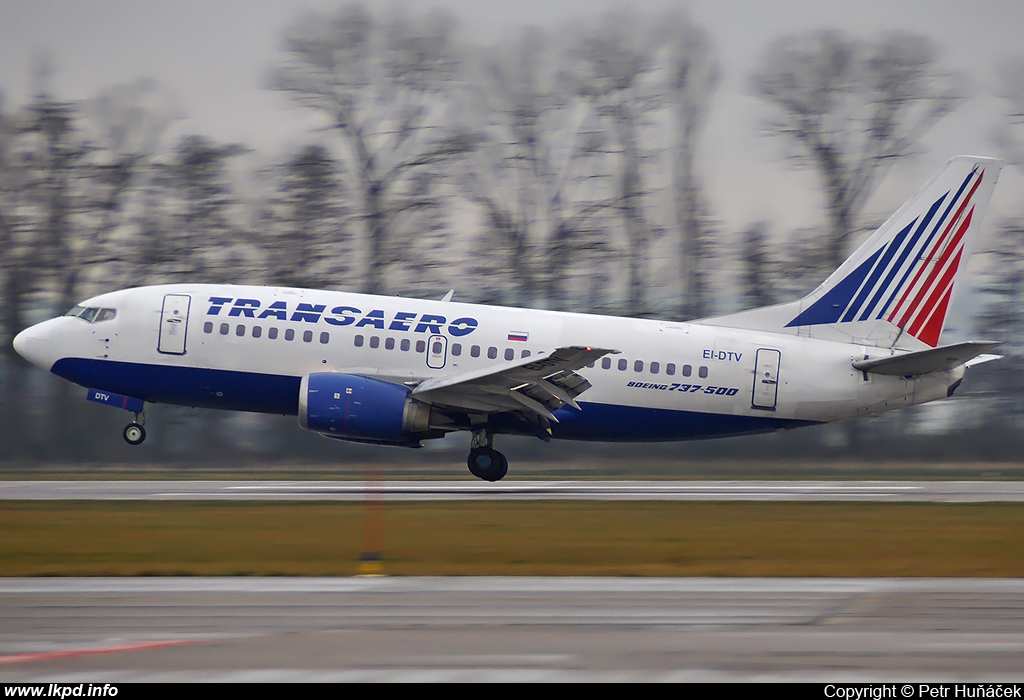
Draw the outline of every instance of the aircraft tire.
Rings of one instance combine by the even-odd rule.
[[[470,472],[475,476],[486,481],[497,482],[507,474],[508,466],[507,460],[503,454],[489,447],[482,447],[471,450],[467,462]]]
[[[143,443],[146,437],[146,432],[144,427],[137,423],[130,423],[123,429],[123,439],[129,444],[134,446]]]

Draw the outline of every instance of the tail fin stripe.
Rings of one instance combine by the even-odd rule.
[[[869,274],[867,279],[861,287],[852,303],[848,307],[840,322],[848,322],[853,320],[856,315],[863,307],[865,301],[876,285],[879,279],[885,271],[893,257],[899,252],[905,242],[907,235],[917,220],[915,219],[896,235],[885,249],[883,254]]]
[[[922,268],[918,267],[920,261],[928,258],[922,252],[929,248],[939,230],[946,221],[952,209],[961,201],[960,208],[953,220],[957,219],[966,203],[970,199],[982,178],[977,178],[974,186],[969,194],[962,201],[961,196],[965,189],[977,172],[976,168],[972,169],[959,188],[955,196],[951,199],[942,216],[935,224],[928,236],[904,274],[899,283],[892,289],[892,293],[881,308],[876,318],[880,318],[891,310],[891,314],[887,320],[891,321],[913,287],[921,273]],[[903,294],[896,306],[892,306],[893,300],[898,296],[903,289]],[[908,278],[917,270],[913,281],[909,286],[905,286]],[[948,225],[952,227],[952,222]]]
[[[893,321],[901,308],[906,308],[904,305],[911,293],[915,290],[920,279],[928,268],[927,262],[935,256],[936,252],[942,248],[946,240],[959,222],[963,213],[983,179],[983,173],[976,180],[969,192],[963,199],[953,217],[937,240],[927,243],[928,250],[917,258],[914,265],[916,272],[910,285],[906,286],[900,300],[893,306],[887,320]],[[896,324],[903,329],[904,325],[902,320]]]
[[[952,285],[949,285],[944,295],[939,303],[935,308],[929,320],[919,335],[917,336],[919,340],[933,347],[937,346],[940,338],[947,309],[950,299],[952,291]]]
[[[882,283],[878,287],[870,302],[858,320],[863,322],[872,316],[878,307],[878,303],[887,290],[891,289],[891,285],[894,278],[903,268],[910,253],[915,249],[938,209],[949,194],[948,191],[934,203],[911,238],[903,248],[897,260]],[[881,317],[881,310],[876,318]],[[936,227],[942,224],[937,222]]]
[[[928,301],[923,308],[923,312],[927,313],[930,303],[934,302],[933,296],[929,296],[935,285],[936,279],[942,274],[940,282],[948,277],[950,281],[958,266],[963,236],[970,226],[974,209],[972,208],[942,252],[940,257],[921,286],[917,288],[917,292],[914,299],[907,308],[897,325],[906,330],[908,321],[912,319],[916,321],[916,317],[923,315],[921,305],[927,297]],[[958,252],[952,265],[947,265],[954,251]],[[910,331],[911,335],[917,336],[915,332]],[[922,271],[929,266],[923,265]]]
[[[786,327],[837,323],[839,319],[850,300],[859,288],[861,283],[867,276],[883,250],[881,248],[874,253],[854,271],[832,288],[823,296],[801,312],[798,316],[788,323]]]
[[[927,301],[915,318],[908,332],[915,337],[920,338],[919,333],[934,316],[940,299],[950,294],[952,287],[953,278],[958,267],[963,250],[961,246],[952,262],[945,271],[942,277],[929,296]]]

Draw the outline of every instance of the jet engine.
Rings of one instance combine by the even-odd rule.
[[[325,372],[307,375],[301,380],[299,400],[299,422],[302,427],[333,438],[379,444],[418,445],[418,440],[429,432],[430,406],[411,398],[409,388],[380,380],[356,375]]]

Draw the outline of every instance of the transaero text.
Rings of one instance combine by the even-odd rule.
[[[479,325],[477,319],[470,317],[460,317],[450,321],[443,315],[400,311],[388,314],[383,309],[375,309],[367,312],[352,306],[336,306],[327,311],[327,304],[297,303],[290,309],[286,301],[277,300],[264,307],[262,300],[225,297],[210,297],[207,315],[216,316],[225,315],[231,317],[313,323],[323,322],[335,326],[350,326],[390,331],[441,334],[444,327],[452,337],[463,337],[473,332]]]

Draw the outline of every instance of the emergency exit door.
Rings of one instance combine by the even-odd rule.
[[[184,355],[186,351],[186,341],[187,325],[190,302],[190,296],[178,294],[166,294],[164,298],[161,313],[158,344],[158,352],[166,354]]]
[[[774,411],[777,403],[778,386],[781,355],[780,351],[772,349],[759,349],[756,354],[752,402],[752,408]]]
[[[446,337],[441,335],[430,336],[427,345],[427,353],[426,362],[428,367],[434,369],[440,369],[444,368],[446,361],[448,341]]]

